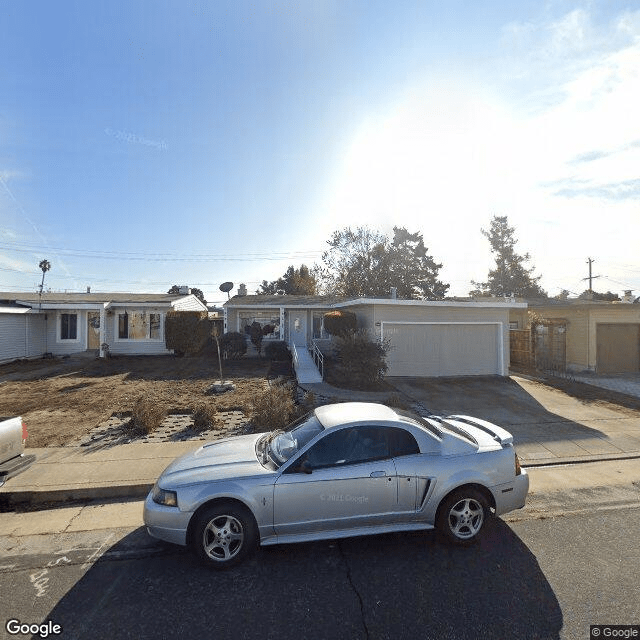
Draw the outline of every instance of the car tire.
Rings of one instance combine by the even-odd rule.
[[[194,527],[191,541],[193,549],[200,560],[209,568],[220,570],[234,566],[240,563],[254,551],[257,545],[258,537],[257,525],[253,516],[249,510],[237,504],[220,504],[208,507],[198,515]]]
[[[481,492],[472,487],[467,488],[463,487],[452,492],[441,503],[437,514],[436,527],[443,539],[447,542],[462,546],[467,546],[477,541],[490,514],[489,506],[485,497]]]

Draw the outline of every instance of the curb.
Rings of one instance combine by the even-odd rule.
[[[99,501],[106,501],[121,499],[145,499],[153,486],[153,482],[139,482],[141,483],[87,487],[71,487],[43,490],[21,490],[14,492],[6,492],[0,495],[0,511],[9,511],[16,507],[27,505],[42,509],[55,505],[61,505],[65,503]],[[598,462],[639,459],[640,453],[634,454],[587,456],[569,458],[547,459],[540,461],[524,462],[521,458],[521,464],[524,469],[539,468],[551,468],[556,466],[577,465]]]
[[[45,505],[60,504],[68,502],[86,502],[96,500],[105,501],[122,498],[131,499],[139,499],[146,498],[154,483],[140,483],[140,484],[66,488],[62,488],[38,491],[39,490],[22,490],[4,494],[0,496],[0,511],[20,505],[40,506]]]
[[[640,452],[636,453],[604,454],[596,454],[588,456],[582,456],[559,458],[552,459],[546,458],[539,461],[533,460],[529,461],[520,457],[520,463],[523,468],[548,467],[572,464],[580,464],[621,460],[637,459],[640,458]]]

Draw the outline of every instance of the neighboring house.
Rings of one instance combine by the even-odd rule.
[[[528,300],[528,311],[514,309],[510,315],[511,328],[519,332],[530,329],[531,320],[536,321],[530,340],[531,348],[536,354],[536,361],[543,360],[543,369],[546,361],[553,367],[575,372],[590,371],[600,373],[640,373],[640,304],[630,294],[622,302],[605,302],[580,299],[550,300]]]
[[[108,349],[110,354],[149,355],[171,353],[165,346],[164,326],[166,313],[173,310],[188,310],[207,311],[207,307],[194,294],[81,293],[43,293],[42,298],[36,293],[0,293],[0,362],[21,358],[39,357],[45,354],[64,355],[93,350],[102,357]]]
[[[502,299],[425,301],[392,299],[342,298],[331,296],[271,296],[250,295],[234,297],[224,304],[225,314],[225,331],[244,331],[245,327],[255,321],[276,328],[270,338],[284,340],[301,353],[316,342],[328,339],[323,324],[323,313],[337,309],[344,309],[355,312],[359,327],[370,331],[373,337],[388,339],[392,345],[387,357],[388,376],[442,376],[508,374],[509,358],[509,314],[511,310],[526,310],[526,304]]]

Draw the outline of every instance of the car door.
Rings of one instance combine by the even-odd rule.
[[[384,427],[362,425],[330,430],[295,461],[276,481],[274,492],[274,526],[277,535],[302,535],[376,525],[386,521],[397,507],[397,479],[395,465],[390,454]],[[300,466],[306,466],[306,473]]]

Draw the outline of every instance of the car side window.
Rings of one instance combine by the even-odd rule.
[[[397,457],[407,455],[411,455],[420,453],[419,446],[414,436],[407,430],[399,428],[388,428],[391,457]]]
[[[380,427],[361,427],[345,428],[328,434],[309,449],[306,454],[306,459],[312,468],[318,468],[359,463],[389,458],[390,454],[388,443],[385,433],[385,429]]]

